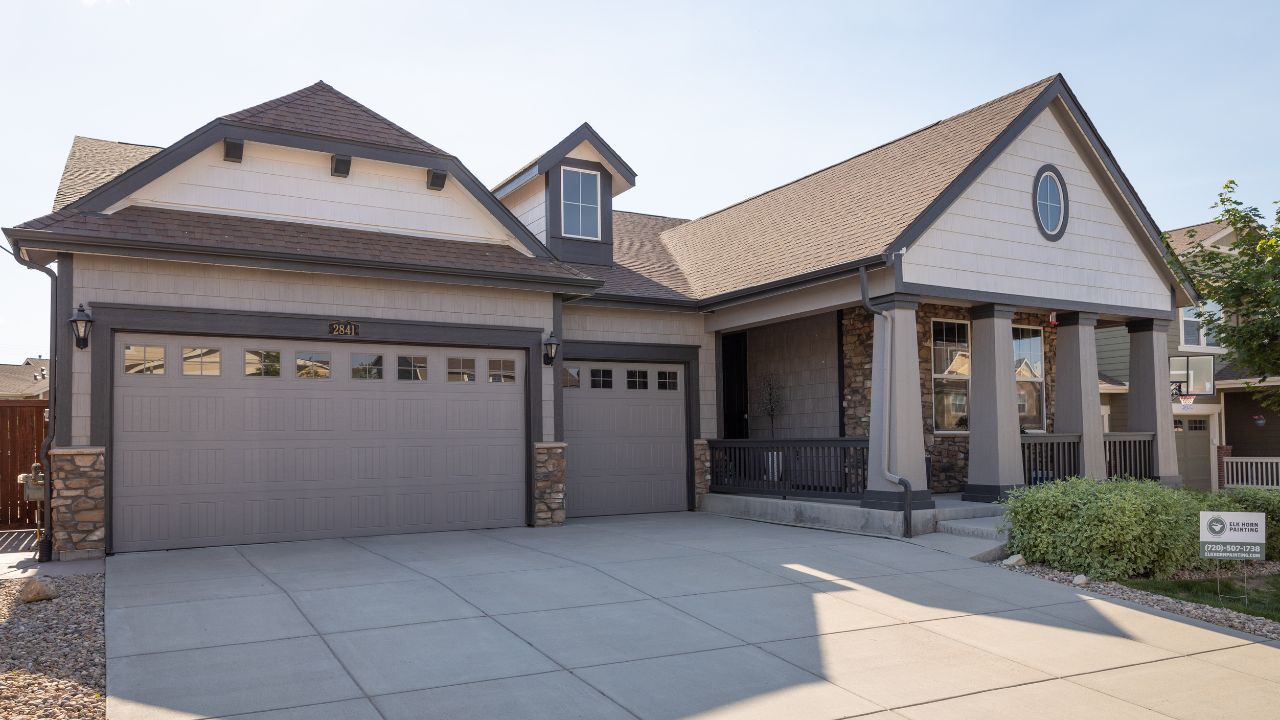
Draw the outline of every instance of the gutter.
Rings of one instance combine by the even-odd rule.
[[[882,445],[880,455],[882,463],[881,471],[886,477],[902,487],[905,495],[903,513],[905,538],[912,538],[912,499],[913,489],[910,481],[892,472],[889,466],[889,441],[888,432],[891,427],[892,397],[892,349],[893,329],[892,316],[882,310],[878,310],[870,304],[866,266],[859,267],[859,276],[861,300],[865,309],[883,320],[886,329],[884,348],[879,351],[885,354],[884,366],[885,382],[884,399],[885,410],[881,419],[884,425],[884,431],[880,433]],[[885,265],[891,268],[901,256],[901,252],[886,256]]]
[[[52,471],[49,451],[53,443],[56,424],[56,395],[58,387],[56,368],[57,346],[57,291],[58,275],[47,267],[32,262],[23,257],[16,245],[11,253],[17,262],[27,268],[39,271],[50,277],[50,298],[49,367],[55,371],[50,373],[48,418],[46,435],[41,444],[38,458],[44,470],[45,477],[42,522],[43,531],[38,546],[37,562],[44,563],[52,560]]]

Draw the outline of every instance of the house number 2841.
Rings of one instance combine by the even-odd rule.
[[[334,336],[347,336],[354,337],[359,335],[359,327],[358,323],[351,321],[334,321],[329,323],[329,335]]]

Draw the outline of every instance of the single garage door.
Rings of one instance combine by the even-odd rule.
[[[1211,451],[1207,417],[1193,417],[1183,416],[1174,419],[1175,441],[1178,460],[1179,472],[1182,477],[1184,487],[1206,491],[1211,490],[1211,476],[1210,471]]]
[[[513,351],[230,338],[120,335],[116,344],[112,462],[112,549],[124,551],[522,525],[525,517],[525,354]]]
[[[566,512],[572,517],[686,510],[686,480],[685,379],[683,366],[565,361],[564,415],[567,450],[566,487]]]

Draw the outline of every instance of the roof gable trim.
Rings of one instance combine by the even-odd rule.
[[[634,186],[637,174],[597,132],[588,123],[584,123],[532,163],[521,170],[494,190],[495,197],[501,198],[525,184],[535,176],[546,172],[566,157],[583,142],[590,144],[608,163],[621,180],[628,186]]]

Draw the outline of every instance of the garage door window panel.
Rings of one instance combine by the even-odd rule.
[[[515,370],[515,361],[511,359],[490,359],[488,362],[488,382],[493,383],[516,383]]]
[[[300,379],[329,379],[331,375],[331,356],[329,352],[301,351],[295,354],[295,369],[296,377]]]
[[[256,349],[245,351],[245,377],[279,377],[281,368],[281,353],[277,350],[267,350]]]
[[[397,357],[397,379],[403,381],[427,381],[429,376],[428,369],[428,360],[427,356],[406,356],[402,355]]]
[[[165,371],[165,347],[152,345],[124,345],[124,370],[126,374],[138,374],[163,375]]]
[[[679,390],[678,373],[674,371],[658,371],[657,378],[657,387],[659,390],[674,391]]]
[[[577,367],[564,367],[562,375],[562,384],[565,389],[575,389],[580,387],[581,368]]]
[[[221,372],[221,352],[219,348],[197,347],[182,347],[182,354],[183,359],[182,370],[183,376],[219,376]]]
[[[593,389],[611,389],[613,386],[613,377],[611,369],[594,368],[590,370],[590,387]]]
[[[383,358],[382,354],[354,353],[351,356],[351,378],[359,380],[381,380],[383,376]]]
[[[632,390],[648,390],[648,371],[644,370],[627,370],[627,389]]]
[[[476,383],[476,362],[474,358],[448,358],[448,381],[459,383]]]

